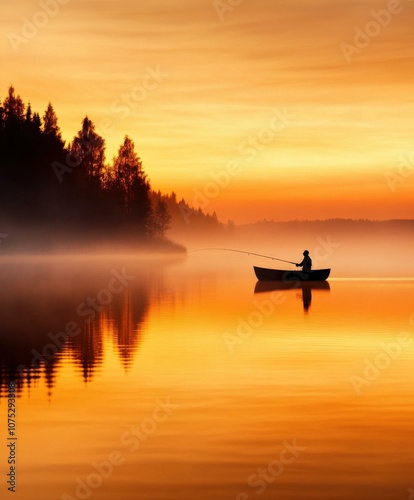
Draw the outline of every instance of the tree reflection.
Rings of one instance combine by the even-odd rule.
[[[40,265],[25,267],[12,266],[2,269],[5,285],[0,293],[0,306],[3,313],[0,319],[0,397],[6,397],[9,383],[15,381],[17,395],[44,380],[50,396],[55,385],[62,365],[71,363],[86,383],[91,382],[103,364],[105,339],[110,339],[116,349],[121,364],[128,372],[139,348],[149,309],[152,277],[151,272],[134,269],[134,280],[120,292],[112,296],[110,303],[106,304],[94,317],[81,317],[76,312],[79,304],[87,298],[95,296],[108,283],[108,271],[100,269],[88,273],[84,270],[71,274],[70,269],[63,272],[54,266]],[[77,333],[72,336],[65,335],[64,325],[69,325],[67,331]]]

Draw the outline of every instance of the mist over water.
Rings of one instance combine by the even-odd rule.
[[[196,234],[182,238],[189,251],[202,248],[221,247],[248,251],[295,262],[301,262],[303,249],[309,249],[313,262],[313,268],[332,268],[331,277],[370,277],[374,278],[393,277],[414,277],[414,263],[411,257],[414,251],[414,223],[410,221],[391,221],[379,222],[369,221],[334,220],[330,221],[302,221],[281,223],[273,222],[264,222],[246,226],[236,227],[234,231],[224,237],[199,238]],[[255,265],[284,269],[293,268],[289,264],[253,257],[248,261]],[[246,262],[239,256],[235,254],[230,257],[231,262]],[[228,257],[223,253],[215,252],[214,256],[218,261]]]

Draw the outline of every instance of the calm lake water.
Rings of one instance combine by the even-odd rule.
[[[159,261],[141,258],[95,259],[14,259],[2,257],[0,303],[1,421],[0,498],[44,500],[93,499],[102,500],[287,499],[407,500],[414,488],[414,279],[341,279],[333,274],[326,288],[257,289],[252,264],[265,265],[264,261],[240,258],[208,260],[200,255]],[[8,493],[9,456],[7,418],[8,388],[11,381],[16,387],[16,494]]]

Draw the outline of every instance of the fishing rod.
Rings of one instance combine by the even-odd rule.
[[[296,263],[291,261],[286,260],[270,256],[260,254],[251,252],[243,251],[235,249],[223,248],[204,248],[200,249],[197,249],[190,252],[190,253],[194,252],[203,251],[209,250],[207,251],[227,251],[245,254],[250,255],[257,256],[273,260],[279,261],[296,265]]]

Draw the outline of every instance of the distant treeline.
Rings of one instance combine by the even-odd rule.
[[[367,229],[384,231],[383,230],[399,229],[404,230],[414,228],[414,219],[396,219],[380,220],[362,219],[340,218],[330,218],[332,219],[311,220],[301,219],[303,220],[280,221],[270,220],[264,219],[252,224],[240,225],[239,229],[244,231],[256,229],[260,231],[265,230],[265,231],[277,229],[281,230],[290,228],[294,230],[299,229],[304,230],[308,227],[310,231],[322,229],[329,229],[333,230],[344,229],[350,229],[355,230],[359,228],[363,231]]]
[[[87,116],[83,119],[79,132],[68,145],[63,140],[54,108],[50,102],[42,117],[32,110],[30,103],[26,105],[11,85],[5,98],[0,105],[0,232],[11,231],[18,228],[25,228],[42,234],[43,244],[52,246],[57,241],[73,239],[79,242],[97,241],[157,243],[166,243],[165,235],[172,222],[171,211],[195,214],[205,223],[219,224],[216,218],[192,210],[183,200],[178,203],[174,194],[170,196],[154,193],[131,138],[126,135],[111,163],[107,162],[105,154],[105,140],[97,132],[93,123]]]

